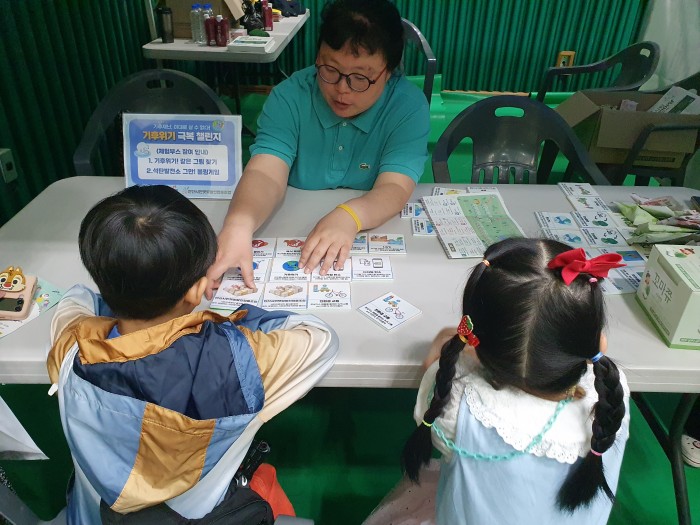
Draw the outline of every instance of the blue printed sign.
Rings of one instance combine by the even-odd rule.
[[[124,154],[126,186],[163,184],[173,187],[189,198],[227,199],[231,197],[242,173],[241,144],[241,117],[230,115],[177,115],[124,113],[123,118]]]

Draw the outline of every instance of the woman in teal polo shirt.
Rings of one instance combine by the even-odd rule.
[[[429,109],[423,93],[404,77],[394,73],[403,55],[403,28],[398,10],[389,0],[335,0],[323,9],[316,64],[296,73],[273,89],[260,116],[255,144],[251,148],[252,157],[245,169],[233,197],[219,237],[219,248],[216,261],[209,271],[210,280],[215,281],[230,267],[240,267],[246,285],[253,287],[251,242],[255,231],[271,214],[284,196],[287,185],[312,190],[343,187],[367,190],[363,196],[348,201],[321,218],[308,235],[299,263],[308,273],[322,261],[321,273],[325,274],[332,265],[342,268],[357,231],[379,226],[399,212],[410,197],[426,162],[429,125]]]

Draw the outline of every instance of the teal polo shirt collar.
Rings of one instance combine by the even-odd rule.
[[[357,128],[367,134],[373,127],[379,112],[384,105],[384,100],[388,97],[387,92],[393,89],[399,77],[392,76],[387,83],[379,99],[367,110],[361,114],[353,118],[347,120]],[[324,129],[330,128],[346,120],[335,114],[323,97],[319,88],[317,79],[315,79],[312,100],[313,106],[321,124]]]

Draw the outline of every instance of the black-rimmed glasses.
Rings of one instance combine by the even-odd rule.
[[[337,69],[335,67],[323,64],[319,65],[317,63],[316,67],[321,80],[329,84],[338,84],[344,77],[349,88],[356,92],[362,92],[367,91],[370,87],[376,83],[387,67],[384,67],[377,77],[373,80],[364,75],[358,73],[344,74]]]

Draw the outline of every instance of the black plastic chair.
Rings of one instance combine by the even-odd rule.
[[[545,95],[552,87],[555,77],[563,76],[606,71],[620,65],[620,72],[610,86],[594,89],[602,91],[636,91],[652,76],[656,69],[660,56],[660,49],[657,43],[649,41],[634,44],[611,56],[600,61],[585,65],[562,67],[551,67],[546,70],[542,78],[536,97],[537,101],[544,101]]]
[[[200,80],[186,73],[167,69],[152,69],[138,72],[127,77],[111,89],[96,108],[85,127],[81,141],[74,154],[73,161],[77,175],[86,176],[99,174],[110,175],[123,175],[123,164],[121,115],[126,112],[135,113],[196,114],[231,115],[230,111],[213,90]]]
[[[553,110],[544,104],[528,97],[509,95],[501,95],[483,99],[470,106],[457,115],[437,141],[432,157],[432,169],[436,183],[452,183],[448,165],[448,158],[464,138],[469,137],[473,142],[473,158],[471,176],[471,183],[509,183],[512,178],[515,183],[546,184],[555,160],[557,149],[565,155],[573,172],[583,175],[592,184],[609,185],[608,181],[595,164],[569,125]],[[518,108],[524,112],[522,116],[498,116],[495,111],[501,108]],[[544,151],[540,159],[540,150],[543,146]]]
[[[402,17],[402,22],[404,30],[404,40],[405,44],[412,43],[425,54],[425,67],[423,91],[430,106],[431,101],[434,79],[437,69],[437,60],[429,44],[419,29],[411,22]]]

